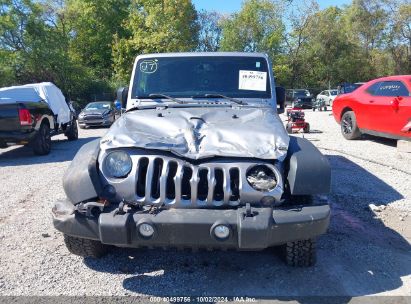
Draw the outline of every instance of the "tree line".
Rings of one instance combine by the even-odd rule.
[[[354,0],[348,5],[321,9],[315,0],[244,0],[240,11],[232,14],[223,14],[216,11],[197,11],[190,0],[0,0],[0,86],[46,81],[54,82],[71,99],[86,102],[104,92],[114,92],[115,88],[128,83],[135,55],[146,53],[193,51],[232,51],[265,52],[270,56],[278,84],[291,88],[313,88],[322,89],[333,87],[342,82],[357,82],[394,74],[411,74],[411,4],[405,0]]]

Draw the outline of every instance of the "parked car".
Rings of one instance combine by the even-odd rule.
[[[350,93],[354,91],[358,88],[362,86],[366,82],[360,82],[352,83],[347,82],[340,84],[337,89],[338,93],[339,94],[345,94]]]
[[[60,90],[53,83],[45,83],[31,84],[20,86],[6,87],[0,89],[0,148],[5,148],[9,146],[22,144],[31,146],[35,154],[42,155],[48,154],[51,149],[51,137],[58,134],[65,134],[69,140],[77,140],[78,134],[76,116],[70,105],[66,103],[65,97]]]
[[[325,90],[319,93],[316,98],[318,102],[318,100],[324,101],[325,106],[331,106],[332,108],[332,104],[334,100],[337,96],[338,94],[338,90],[336,89],[332,89],[334,90]]]
[[[79,126],[83,129],[83,128],[91,126],[111,126],[116,119],[116,109],[113,102],[107,101],[101,101],[97,102],[93,102],[88,104],[81,112],[78,117]]]
[[[304,108],[312,108],[313,97],[309,91],[310,90],[302,89],[288,89],[290,90],[286,90],[286,104],[290,105],[293,109],[295,107]]]
[[[284,88],[276,88],[268,55],[252,53],[171,53],[138,56],[135,61],[130,90],[118,89],[118,98],[127,110],[101,139],[85,144],[78,152],[64,176],[63,185],[67,199],[55,203],[52,210],[54,227],[63,233],[66,245],[70,252],[82,256],[101,257],[113,245],[121,247],[165,247],[258,250],[273,246],[282,246],[286,263],[295,266],[309,266],[315,264],[315,238],[326,232],[330,217],[330,210],[326,196],[330,189],[330,169],[327,159],[306,139],[288,135],[278,114],[284,112],[285,92]]]
[[[361,86],[351,93],[340,95],[334,100],[333,109],[333,114],[337,122],[341,124],[341,131],[343,136],[347,139],[357,139],[363,134],[368,134],[397,139],[411,139],[411,75],[404,75],[402,76],[394,76],[381,78],[373,80]]]

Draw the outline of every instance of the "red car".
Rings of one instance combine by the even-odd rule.
[[[349,140],[359,138],[363,133],[390,138],[411,140],[411,75],[402,75],[400,76],[393,76],[376,79],[364,84],[351,93],[339,95],[334,101],[332,109],[334,117],[341,126],[342,135]]]

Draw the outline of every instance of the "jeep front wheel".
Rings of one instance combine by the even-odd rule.
[[[315,240],[311,239],[306,240],[302,240],[291,242],[289,242],[282,246],[283,252],[283,257],[287,265],[297,267],[309,267],[315,265],[316,261],[316,253]]]
[[[356,117],[353,111],[348,111],[343,114],[343,115],[341,119],[341,130],[342,134],[346,139],[351,140],[358,139],[361,135],[361,133],[359,129],[356,121]]]
[[[109,251],[109,246],[105,245],[98,241],[73,237],[68,235],[64,235],[64,241],[69,252],[73,254],[85,257],[99,258],[105,255]]]

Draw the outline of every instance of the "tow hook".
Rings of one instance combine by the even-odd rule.
[[[76,210],[81,213],[85,213],[87,217],[91,217],[92,213],[92,211],[94,208],[98,208],[100,211],[101,213],[104,209],[104,204],[96,202],[88,202],[86,203],[81,203],[76,206]]]
[[[244,214],[243,212],[244,218],[249,217],[253,217],[259,213],[257,211],[253,211],[251,208],[251,207],[250,203],[246,203],[245,210]]]

